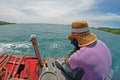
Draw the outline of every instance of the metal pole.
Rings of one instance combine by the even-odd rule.
[[[42,61],[38,48],[36,37],[36,35],[31,35],[31,40],[34,50],[36,56],[41,67],[42,67]]]

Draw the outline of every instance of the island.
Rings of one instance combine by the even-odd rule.
[[[120,28],[115,28],[103,27],[97,27],[99,28],[95,28],[95,29],[104,31],[109,32],[120,35]]]
[[[7,22],[3,21],[0,21],[0,25],[5,25],[12,24],[16,24],[14,23]]]

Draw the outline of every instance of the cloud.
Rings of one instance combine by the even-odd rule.
[[[23,14],[19,11],[14,8],[12,8],[3,4],[1,4],[0,7],[1,7],[0,12],[0,17],[3,16],[11,16],[12,17],[23,16]]]
[[[89,1],[81,0],[76,0],[72,1],[66,0],[67,1],[63,0],[8,0],[4,1],[1,1],[0,6],[0,18],[2,15],[2,19],[4,16],[12,19],[13,17],[16,18],[16,21],[20,19],[26,19],[24,20],[33,19],[37,19],[39,20],[45,18],[43,19],[55,18],[59,18],[63,17],[68,16],[68,17],[72,15],[77,15],[77,13],[84,12],[86,10],[90,9],[94,3],[94,0],[87,0]],[[27,22],[29,22],[28,20]]]
[[[96,12],[95,9],[97,8],[97,4],[101,2],[102,1],[94,0],[61,0],[0,0],[1,1],[0,6],[0,18],[1,20],[17,22],[33,23],[37,22],[44,23],[53,23],[70,24],[72,21],[80,19],[87,20],[92,25],[96,25],[105,24],[103,23],[98,23],[98,21],[119,21],[120,19],[120,15],[119,15],[115,13],[110,12],[102,13],[97,10]]]
[[[86,17],[86,19],[89,23],[90,26],[95,27],[101,27],[99,26],[108,27],[120,27],[119,20],[120,22],[120,15],[113,13],[108,13],[104,14],[93,14],[85,16],[81,16],[84,17]]]
[[[99,15],[94,15],[91,20],[95,20],[104,21],[115,21],[120,20],[120,15],[118,15],[114,13],[108,13],[104,14],[99,14],[101,15],[97,14]]]
[[[63,0],[50,0],[52,1],[47,0],[43,0],[41,1],[37,0],[37,1],[32,2],[25,6],[25,9],[28,10],[28,9],[43,17],[60,17],[68,15],[72,13],[82,12],[91,8],[91,5],[92,7],[95,1],[94,0],[90,1],[92,0],[84,1],[86,0],[76,0],[72,1],[66,0],[67,1]]]

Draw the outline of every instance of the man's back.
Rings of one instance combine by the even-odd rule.
[[[74,69],[78,67],[80,67],[84,69],[85,73],[82,79],[83,80],[104,80],[109,72],[109,71],[111,67],[111,55],[109,49],[107,47],[102,41],[98,40],[97,41],[89,45],[90,46],[83,47],[79,50],[74,53],[74,54],[70,56],[69,61],[68,61],[71,68]]]

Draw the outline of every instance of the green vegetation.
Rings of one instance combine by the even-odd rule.
[[[5,25],[10,24],[14,24],[16,23],[12,23],[1,21],[0,20],[0,25]]]
[[[104,31],[109,32],[120,35],[120,28],[112,28],[104,27],[100,27],[95,29]]]

